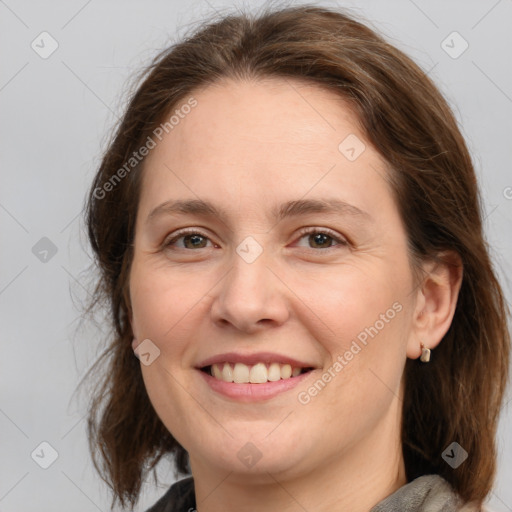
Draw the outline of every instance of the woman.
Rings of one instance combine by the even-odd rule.
[[[143,479],[164,455],[173,454],[178,472],[193,475],[174,485],[150,511],[283,510],[417,511],[480,510],[492,486],[496,467],[495,431],[507,377],[510,341],[507,329],[507,310],[483,238],[479,194],[470,155],[449,107],[424,72],[406,56],[363,25],[340,12],[309,6],[264,11],[260,16],[233,15],[207,25],[157,57],[130,102],[92,185],[88,205],[88,232],[101,273],[95,299],[109,302],[115,328],[112,343],[103,356],[109,369],[94,398],[89,419],[89,435],[95,463],[122,505],[136,503]]]

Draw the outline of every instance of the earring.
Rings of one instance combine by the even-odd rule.
[[[425,363],[429,362],[430,360],[431,350],[425,347],[425,346],[421,341],[420,345],[422,349],[420,360]]]

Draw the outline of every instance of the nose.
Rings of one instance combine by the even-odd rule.
[[[288,319],[289,315],[286,287],[278,276],[275,270],[269,268],[267,261],[263,254],[254,261],[249,263],[235,253],[233,266],[218,285],[211,308],[212,319],[216,325],[225,328],[229,326],[249,334],[254,333],[273,326],[280,326]]]

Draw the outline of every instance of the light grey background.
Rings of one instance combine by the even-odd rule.
[[[71,396],[76,385],[97,354],[101,332],[90,327],[77,330],[80,313],[71,300],[72,293],[80,302],[87,298],[89,256],[80,216],[86,190],[97,166],[109,132],[122,110],[128,79],[160,49],[174,41],[192,23],[218,10],[242,3],[210,1],[112,1],[88,0],[56,1],[0,0],[0,113],[1,182],[0,195],[0,306],[1,310],[0,405],[0,511],[84,511],[109,510],[108,491],[93,470],[86,443],[84,415],[86,400]],[[317,5],[351,7],[429,71],[454,108],[473,155],[483,192],[488,238],[510,303],[511,299],[510,274],[512,207],[511,143],[512,91],[511,53],[512,47],[512,0],[451,1],[441,0],[352,1],[317,2]],[[512,511],[512,415],[509,402],[503,413],[499,433],[499,474],[489,507],[498,512]],[[163,485],[157,488],[149,481],[137,510],[143,510],[162,495],[174,478],[166,462],[159,467]],[[59,455],[49,469],[42,469],[34,460],[50,462],[50,449],[38,445],[47,441]],[[47,31],[59,46],[46,60],[30,47],[33,40],[40,53],[48,52],[54,42],[40,32]],[[39,242],[46,236],[58,250],[53,256],[47,241]],[[466,42],[470,47],[454,59]]]

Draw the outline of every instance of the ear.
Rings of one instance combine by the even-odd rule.
[[[423,278],[416,292],[416,302],[412,322],[411,334],[407,347],[407,357],[414,359],[421,356],[421,342],[427,349],[433,349],[439,344],[451,325],[455,311],[463,275],[463,267],[461,257],[454,251],[446,251],[439,254],[439,261],[428,261],[423,266]]]

